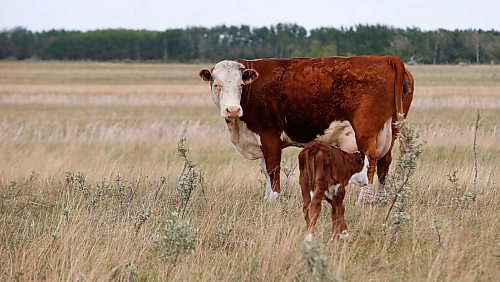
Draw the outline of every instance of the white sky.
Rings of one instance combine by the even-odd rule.
[[[296,23],[306,28],[352,26],[356,24],[382,24],[398,27],[418,27],[424,30],[434,30],[439,28],[452,29],[491,29],[500,30],[500,0],[365,0],[275,0],[198,0],[143,0],[139,1],[123,0],[0,0],[0,29],[22,26],[37,31],[52,29],[85,30],[116,28],[159,30],[192,26],[238,25],[245,24],[254,27],[268,26],[279,23]]]

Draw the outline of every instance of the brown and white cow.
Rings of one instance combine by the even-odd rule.
[[[312,239],[314,232],[314,227],[321,211],[321,207],[323,199],[329,202],[332,206],[331,214],[333,225],[333,234],[339,234],[340,238],[346,240],[349,235],[347,226],[344,217],[344,212],[345,208],[343,202],[345,194],[345,187],[349,184],[354,184],[362,187],[368,184],[368,178],[367,174],[369,163],[368,159],[363,152],[348,153],[337,147],[334,147],[318,141],[313,141],[305,146],[298,156],[300,173],[299,180],[303,198],[303,210],[304,216],[308,229],[308,234],[305,239]]]
[[[219,109],[221,117],[225,119],[232,143],[246,159],[262,159],[262,166],[268,174],[265,197],[271,200],[277,198],[280,192],[280,166],[282,149],[288,146],[303,146],[314,139],[332,140],[328,135],[338,134],[339,130],[338,125],[349,123],[355,132],[349,138],[355,138],[358,148],[366,153],[369,160],[368,179],[372,184],[376,166],[381,185],[378,192],[382,198],[385,194],[384,182],[391,160],[391,151],[395,137],[392,123],[407,113],[411,103],[413,92],[413,79],[399,58],[392,56],[361,56],[353,57],[271,59],[228,61],[221,61],[211,69],[202,69],[199,74],[203,80],[210,82],[212,98]],[[358,202],[370,202],[374,199],[371,184],[362,188]],[[350,151],[354,148],[351,141],[345,141],[349,148],[344,148],[342,144],[338,144],[343,150]]]

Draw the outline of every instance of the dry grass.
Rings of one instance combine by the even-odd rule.
[[[0,62],[0,280],[133,280],[137,278],[141,280],[311,280],[299,252],[305,233],[297,175],[293,177],[280,202],[269,205],[263,201],[258,162],[247,161],[238,155],[223,132],[223,122],[218,118],[206,85],[197,79],[197,65],[169,65],[38,62]],[[404,228],[394,249],[390,251],[381,225],[388,207],[382,206],[358,208],[354,206],[358,189],[351,186],[346,197],[346,219],[353,237],[346,244],[332,239],[327,205],[318,223],[318,237],[325,247],[330,271],[338,278],[352,281],[369,280],[427,280],[496,281],[500,275],[499,203],[500,123],[500,67],[415,66],[416,94],[409,120],[419,128],[426,146],[414,179],[410,206],[411,222]],[[195,251],[180,256],[174,268],[169,273],[170,262],[163,258],[157,243],[167,212],[176,208],[174,188],[183,164],[176,151],[177,142],[182,135],[188,137],[191,157],[205,173],[205,195],[195,189],[186,218],[196,230],[198,240]],[[472,142],[476,108],[481,110],[482,119],[478,135],[478,196],[474,203],[463,196],[471,190],[473,161]],[[104,176],[109,188],[105,194],[84,195],[77,186],[66,183],[66,171],[84,171],[93,189]],[[115,185],[119,173],[135,192],[128,199]],[[160,200],[153,200],[162,175],[168,177]],[[295,161],[298,149],[285,150],[287,162]],[[136,234],[137,224],[147,211],[150,215]],[[447,174],[458,170],[455,184],[447,180]]]

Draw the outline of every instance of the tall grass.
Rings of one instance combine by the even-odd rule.
[[[245,160],[237,154],[223,132],[224,124],[218,117],[208,92],[196,78],[198,66],[82,63],[10,63],[0,62],[0,280],[127,280],[200,280],[204,281],[225,280],[311,280],[315,278],[301,252],[306,229],[301,210],[301,198],[297,173],[293,171],[299,149],[291,148],[284,151],[289,181],[281,201],[270,205],[264,201],[258,162]],[[499,275],[498,220],[500,197],[498,188],[500,155],[499,134],[500,110],[494,102],[499,99],[498,68],[445,67],[441,68],[418,66],[413,68],[416,82],[415,104],[408,119],[417,128],[426,144],[412,182],[414,186],[406,210],[410,219],[399,232],[397,243],[389,250],[383,224],[388,206],[354,207],[358,188],[349,186],[345,200],[347,221],[351,232],[351,239],[345,243],[331,238],[331,226],[328,212],[323,213],[318,221],[316,238],[322,249],[324,265],[333,278],[344,280],[428,280],[495,281]],[[189,159],[203,174],[203,190],[198,186],[192,190],[182,217],[180,212],[179,181],[186,161],[178,152],[178,140],[184,136],[188,137],[184,146],[189,147]],[[477,133],[477,192],[474,202],[469,199],[474,173],[473,135],[476,110],[472,106],[480,108],[482,118]],[[475,80],[472,84],[459,82],[469,75]],[[176,259],[172,254],[173,246],[179,246]]]

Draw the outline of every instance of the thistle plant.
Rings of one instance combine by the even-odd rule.
[[[198,235],[193,229],[188,221],[183,220],[177,212],[172,212],[164,222],[157,239],[156,244],[162,258],[167,262],[168,262],[167,275],[171,272],[177,263],[179,256],[181,255],[195,250],[198,239]]]
[[[208,243],[211,248],[215,250],[225,248],[230,242],[229,238],[231,233],[234,231],[234,227],[230,225],[223,225],[219,227],[214,235],[215,235]]]
[[[203,173],[199,167],[192,162],[189,158],[189,149],[186,145],[186,138],[182,138],[178,143],[178,152],[184,160],[184,164],[183,169],[179,177],[176,188],[178,197],[180,202],[178,208],[178,212],[183,219],[187,210],[188,204],[192,196],[193,191],[197,188],[201,189],[202,193],[204,193],[203,184],[204,186],[204,178]]]
[[[410,183],[410,180],[414,173],[417,165],[417,158],[421,155],[423,148],[423,144],[418,141],[419,135],[415,130],[405,119],[395,122],[398,132],[398,138],[404,150],[397,160],[394,169],[387,179],[387,184],[390,191],[395,191],[395,195],[385,218],[384,226],[390,230],[390,242],[389,247],[391,248],[397,240],[397,235],[404,225],[409,222],[410,216],[407,210],[412,191]]]
[[[124,270],[123,281],[132,282],[134,282],[139,281],[138,270],[138,266],[135,264],[130,262],[126,264]]]
[[[141,228],[144,224],[150,217],[151,215],[151,211],[147,210],[145,211],[144,211],[138,215],[138,218],[135,224],[135,231],[136,235],[138,234]]]
[[[306,241],[301,247],[300,251],[301,257],[306,263],[308,272],[312,275],[314,281],[334,281],[336,280],[333,275],[329,270],[326,256],[324,253],[324,248],[317,242],[313,239]]]
[[[106,183],[106,179],[104,176],[101,180],[96,183],[95,187],[92,192],[90,196],[89,202],[88,204],[90,208],[95,208],[96,204],[101,200],[105,193],[108,186]]]
[[[453,224],[459,224],[463,216],[463,212],[471,209],[472,205],[476,198],[476,193],[466,191],[465,188],[461,189],[458,183],[459,179],[457,175],[458,171],[459,170],[455,170],[447,174],[447,177],[450,184],[450,187],[452,191],[452,195],[449,207],[452,211],[453,215]]]
[[[167,182],[167,177],[165,176],[161,176],[159,181],[156,183],[155,184],[155,192],[152,199],[153,201],[154,202],[155,202],[162,197],[163,191]]]
[[[433,219],[433,226],[436,236],[439,246],[443,246],[441,233],[440,231],[442,227],[440,223],[435,219]]]
[[[36,186],[36,181],[39,177],[39,172],[33,171],[32,171],[29,177],[25,178],[26,179],[15,181],[17,180],[11,180],[6,186],[7,189],[5,191],[1,196],[2,199],[11,198],[19,196],[21,193],[29,191],[30,188],[34,187],[35,184]]]
[[[130,185],[124,181],[122,176],[123,175],[119,174],[115,177],[112,189],[114,191],[115,195],[119,200],[120,202],[120,206],[123,206],[126,201],[127,191],[130,187]]]
[[[284,190],[288,187],[289,182],[295,173],[295,169],[297,168],[298,164],[298,163],[296,160],[295,162],[291,161],[287,164],[284,162],[282,166],[282,170],[285,176],[285,180],[282,189],[284,194]]]
[[[77,172],[77,173],[74,177],[77,183],[79,189],[82,193],[84,196],[88,196],[90,194],[89,190],[89,186],[87,185],[87,181],[86,176],[84,172]]]

